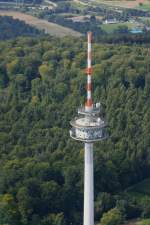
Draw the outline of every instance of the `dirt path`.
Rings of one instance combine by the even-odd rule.
[[[81,35],[82,34],[73,30],[59,25],[54,23],[49,22],[45,20],[39,19],[33,16],[18,12],[12,11],[4,11],[0,10],[0,15],[4,16],[4,15],[8,16],[12,16],[13,18],[22,20],[31,25],[36,27],[37,28],[41,30],[45,30],[45,32],[51,35],[59,37],[67,36],[71,36],[80,37]]]

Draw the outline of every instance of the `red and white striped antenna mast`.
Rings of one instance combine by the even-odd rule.
[[[87,75],[87,99],[85,105],[86,112],[87,111],[91,111],[93,108],[92,93],[92,50],[91,46],[92,38],[92,32],[88,32],[87,37],[88,42],[87,51],[87,67],[86,71]]]

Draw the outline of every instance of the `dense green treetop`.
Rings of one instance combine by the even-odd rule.
[[[77,107],[84,103],[86,78],[84,71],[86,64],[86,44],[85,40],[66,37],[62,39],[44,37],[39,39],[29,38],[19,38],[15,40],[0,43],[0,162],[0,224],[18,225],[55,225],[72,224],[77,225],[82,224],[83,192],[83,145],[72,140],[69,136],[69,121],[76,113]],[[99,220],[103,213],[115,207],[127,209],[127,217],[130,206],[133,213],[130,212],[130,217],[135,217],[135,209],[138,217],[142,214],[143,206],[139,205],[137,210],[132,205],[127,204],[118,196],[119,192],[149,176],[150,162],[150,127],[149,123],[150,113],[150,49],[146,47],[102,45],[94,42],[93,47],[94,66],[93,83],[94,88],[93,95],[95,102],[100,101],[102,105],[102,113],[108,124],[109,139],[94,146],[95,182],[95,201],[96,219]]]

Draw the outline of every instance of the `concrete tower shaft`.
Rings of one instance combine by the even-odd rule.
[[[93,143],[85,143],[84,156],[85,156],[84,163],[84,213],[83,224],[86,225],[94,225],[94,187],[93,162]]]
[[[70,131],[70,135],[73,139],[84,142],[84,147],[85,145],[84,151],[85,155],[84,170],[84,220],[83,224],[86,225],[94,225],[94,190],[93,167],[93,143],[97,141],[101,141],[107,137],[106,134],[105,130],[106,126],[105,122],[99,117],[100,109],[100,103],[98,103],[94,104],[92,98],[92,52],[91,47],[92,33],[88,31],[87,38],[88,45],[87,50],[87,67],[86,71],[87,77],[87,98],[85,104],[85,106],[81,106],[78,110],[78,116],[73,119],[70,123],[72,127]]]

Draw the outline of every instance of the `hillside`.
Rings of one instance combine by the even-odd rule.
[[[12,39],[13,38],[20,36],[33,36],[40,35],[40,31],[35,28],[29,25],[24,23],[24,22],[17,19],[13,19],[12,17],[4,16],[0,16],[0,40]]]
[[[0,0],[0,2],[7,2],[5,3],[9,2],[13,2],[16,3],[16,1],[14,0],[9,1],[11,0]],[[31,0],[24,0],[24,3],[33,4],[33,1]],[[34,0],[34,4],[40,4],[42,1],[43,0]]]
[[[80,37],[81,35],[80,33],[68,28],[58,25],[54,23],[49,22],[45,20],[39,19],[33,16],[19,12],[11,11],[2,11],[4,10],[0,11],[0,16],[10,16],[14,18],[14,19],[18,19],[23,21],[28,24],[33,26],[40,30],[44,30],[47,33],[51,35],[53,35],[59,37],[67,36],[67,35],[71,36]]]
[[[86,65],[86,44],[84,40],[66,37],[61,39],[46,37],[39,38],[19,38],[15,40],[0,43],[0,171],[0,224],[23,225],[67,225],[71,223],[75,225],[82,225],[83,179],[83,146],[69,138],[69,122],[75,113],[77,106],[84,102],[85,90],[85,80],[84,69]],[[94,100],[102,102],[102,113],[108,124],[109,139],[95,145],[94,153],[95,175],[95,220],[99,222],[104,212],[116,207],[123,211],[127,220],[145,215],[149,216],[149,202],[145,201],[137,208],[136,203],[127,197],[124,192],[127,188],[136,184],[149,177],[150,163],[150,153],[149,149],[150,131],[149,121],[150,111],[150,75],[149,71],[150,63],[150,49],[146,46],[117,46],[95,43],[93,47],[94,51]]]

